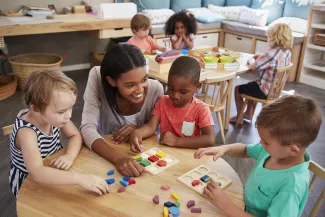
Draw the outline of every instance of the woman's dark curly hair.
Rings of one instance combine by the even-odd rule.
[[[176,13],[169,18],[164,28],[166,36],[174,35],[175,33],[175,26],[176,22],[182,22],[184,25],[185,26],[187,35],[192,34],[194,34],[194,36],[197,32],[197,21],[193,14],[185,10],[183,10],[181,11]]]

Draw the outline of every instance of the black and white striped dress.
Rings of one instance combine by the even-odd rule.
[[[18,130],[22,128],[27,127],[33,129],[37,135],[37,145],[41,155],[42,159],[44,159],[48,156],[63,148],[60,142],[60,129],[56,127],[52,126],[52,131],[50,136],[45,134],[35,126],[27,121],[21,119],[20,117],[27,113],[29,110],[22,110],[18,115],[15,122],[12,134],[10,138],[11,168],[9,174],[9,181],[10,187],[14,195],[17,197],[20,188],[23,182],[27,176],[28,172],[25,166],[21,150],[17,149],[15,145],[15,140]]]

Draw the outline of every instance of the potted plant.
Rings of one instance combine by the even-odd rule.
[[[18,82],[18,78],[16,76],[8,74],[11,70],[11,68],[8,60],[8,56],[1,50],[0,51],[0,101],[1,101],[13,95],[16,91]]]

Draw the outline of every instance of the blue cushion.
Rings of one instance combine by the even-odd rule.
[[[269,24],[273,22],[275,20],[281,17],[282,17],[283,12],[284,8],[284,2],[282,1],[273,1],[275,2],[271,5],[262,7],[264,6],[262,5],[269,0],[253,0],[251,7],[251,8],[255,9],[259,9],[268,10],[269,12],[268,18],[267,20],[267,24]]]
[[[140,12],[143,10],[148,9],[169,9],[170,7],[170,0],[133,0],[133,1],[137,6],[137,11]]]
[[[286,0],[285,3],[283,15],[283,17],[295,17],[305,19],[307,20],[308,18],[309,9],[311,4],[305,5],[303,5],[299,6],[297,2],[296,4],[296,0]]]
[[[200,8],[201,6],[201,0],[171,0],[171,9],[175,11],[176,12],[177,12],[184,9],[193,8]]]
[[[225,6],[225,4],[226,0],[202,0],[202,5],[203,7],[207,7],[209,5],[207,4],[212,4],[216,6]]]
[[[227,0],[226,2],[226,6],[245,6],[250,7],[252,2],[252,0]]]
[[[197,20],[203,23],[207,23],[218,22],[222,21],[226,18],[224,16],[216,14],[217,13],[210,12],[212,13],[201,13],[198,15],[196,17]]]

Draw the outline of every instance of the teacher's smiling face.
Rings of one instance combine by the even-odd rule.
[[[127,100],[134,104],[142,103],[144,99],[146,91],[148,87],[148,78],[145,67],[136,67],[125,73],[120,74],[119,78],[115,80],[111,79],[108,75],[106,78],[110,85],[114,87],[117,87],[118,90],[120,95]]]

